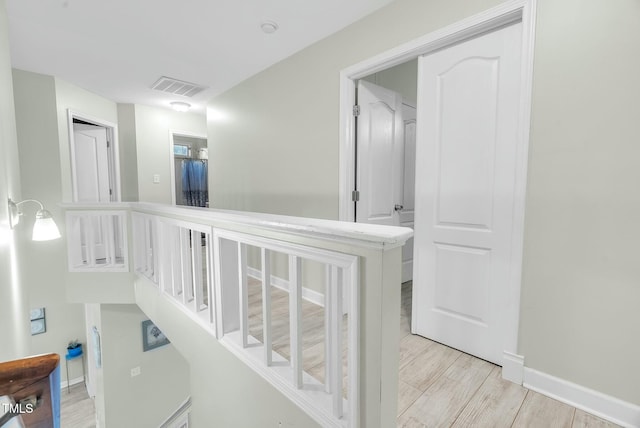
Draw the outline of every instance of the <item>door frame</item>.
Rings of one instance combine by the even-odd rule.
[[[174,136],[183,137],[194,138],[207,140],[207,148],[209,144],[207,135],[200,134],[188,131],[184,131],[172,129],[169,129],[170,168],[170,180],[172,200],[172,205],[176,205],[176,192],[175,187],[176,185],[174,153]]]
[[[109,140],[108,154],[111,164],[109,167],[109,180],[112,191],[111,198],[111,202],[121,202],[121,184],[119,154],[118,129],[117,124],[95,117],[69,109],[67,111],[68,120],[69,146],[71,161],[71,173],[73,201],[77,203],[78,199],[76,169],[75,141],[73,123],[73,119],[81,120],[88,123],[106,128],[108,142]]]
[[[531,113],[534,44],[535,34],[536,0],[511,0],[492,8],[387,51],[342,70],[340,74],[340,109],[339,220],[355,222],[352,191],[355,187],[355,120],[352,107],[356,104],[355,93],[357,80],[372,74],[395,66],[423,55],[513,23],[522,21],[521,81],[518,131],[514,204],[514,224],[511,242],[512,246],[508,302],[505,318],[508,326],[504,339],[504,357],[502,377],[515,383],[522,384],[525,357],[518,355],[518,335],[520,315],[520,302],[527,168]]]

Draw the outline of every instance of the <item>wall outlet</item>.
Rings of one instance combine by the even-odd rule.
[[[153,177],[153,183],[156,184],[160,183],[160,175],[158,174],[154,174]]]
[[[137,376],[141,374],[141,369],[139,366],[131,369],[131,377],[133,377]]]

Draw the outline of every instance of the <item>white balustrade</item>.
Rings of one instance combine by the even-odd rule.
[[[69,272],[127,272],[129,268],[127,241],[127,211],[77,211],[67,212],[68,264]]]
[[[376,368],[373,364],[366,373],[361,366],[361,347],[363,342],[374,349],[379,347],[369,338],[361,339],[361,301],[364,284],[360,282],[362,256],[344,251],[302,244],[296,227],[287,226],[292,231],[289,240],[275,239],[272,232],[282,225],[273,221],[268,228],[263,228],[263,219],[249,220],[243,228],[225,226],[225,221],[217,221],[204,211],[151,209],[149,204],[131,204],[134,266],[135,272],[153,283],[161,293],[211,332],[212,336],[300,406],[324,426],[359,427],[365,424],[361,419],[361,405],[380,406],[380,402],[373,397],[363,403],[360,389],[362,377]],[[83,211],[67,210],[70,271],[113,268],[127,269],[126,211]],[[311,263],[324,265],[324,297],[318,304],[322,305],[324,346],[324,384],[304,370],[305,331],[303,327],[303,295],[305,291],[305,266]],[[288,262],[284,272],[289,272],[284,286],[288,291],[289,356],[274,351],[274,337],[272,288],[279,285],[274,282],[273,267],[275,259]],[[261,305],[249,308],[249,282],[255,287],[258,280],[260,284]],[[257,310],[261,310],[261,338],[252,336],[251,320]],[[345,229],[344,234],[327,238],[335,243],[350,239],[366,239]],[[410,236],[410,232],[397,229],[392,247],[397,248]],[[384,377],[377,372],[377,383],[368,390],[376,391]],[[347,345],[346,372],[343,366],[343,347]],[[377,412],[368,409],[362,413],[370,419]],[[347,227],[335,222],[331,222],[333,228]],[[379,333],[373,332],[371,337],[379,341]],[[376,246],[365,241],[363,248]],[[381,292],[370,295],[380,299]],[[346,395],[342,388],[346,382]],[[231,224],[230,217],[223,217]]]

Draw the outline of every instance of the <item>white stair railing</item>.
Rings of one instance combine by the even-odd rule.
[[[69,271],[74,272],[127,272],[129,268],[127,241],[127,211],[119,210],[115,211],[73,211],[67,212],[68,261]]]
[[[385,348],[385,340],[391,340],[397,351],[399,312],[400,248],[411,235],[410,229],[392,228],[286,217],[187,209],[131,202],[133,269],[157,288],[161,294],[209,331],[211,335],[324,427],[381,427],[395,420],[395,389],[397,385],[397,352]],[[78,210],[66,205],[69,234],[70,269],[74,259],[74,269],[100,269],[91,249],[95,239],[95,225],[104,222],[115,225],[103,229],[105,242],[112,242],[119,250],[109,260],[122,261],[127,267],[126,211]],[[305,326],[303,296],[310,284],[322,289],[321,309],[314,307],[314,312],[322,314],[322,325],[312,331]],[[310,373],[304,363],[311,336],[324,348],[312,358],[315,365],[319,359],[324,367],[324,376]],[[274,285],[288,290],[288,305],[282,305],[281,290],[276,307],[273,299]],[[384,308],[386,295],[392,305]],[[368,327],[365,335],[361,327],[364,321]],[[397,281],[398,290],[387,287]]]
[[[359,260],[356,256],[274,240],[232,231],[215,229],[213,237],[214,245],[214,271],[216,275],[217,327],[217,338],[255,369],[279,384],[280,388],[298,399],[314,403],[317,418],[326,426],[358,426],[359,380],[359,291],[358,282]],[[324,324],[328,326],[324,331],[325,367],[324,385],[304,371],[303,352],[302,297],[303,261],[320,263],[326,266],[325,296],[332,296],[326,300],[324,311]],[[275,252],[284,255],[288,258],[289,306],[289,360],[273,351],[272,342],[273,337],[271,305],[271,257]],[[248,333],[247,250],[249,246],[259,249],[261,262],[262,328],[262,342]],[[348,296],[347,339],[349,353],[347,359],[348,373],[343,373],[342,345],[343,341],[343,315],[342,296],[345,290]],[[238,310],[223,308],[221,302],[237,294]],[[343,399],[343,383],[347,383],[346,399]],[[280,379],[273,379],[276,374]]]

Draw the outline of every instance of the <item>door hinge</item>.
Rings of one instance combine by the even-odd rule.
[[[112,189],[109,189],[109,195],[112,195],[113,193]]]
[[[355,190],[353,191],[352,192],[352,201],[354,202],[358,202],[359,200],[359,191]]]
[[[356,118],[357,117],[360,115],[360,106],[358,105],[354,105],[353,108],[353,114]]]
[[[110,146],[110,142],[108,139],[107,141],[106,145],[107,143],[107,148],[111,147]]]

